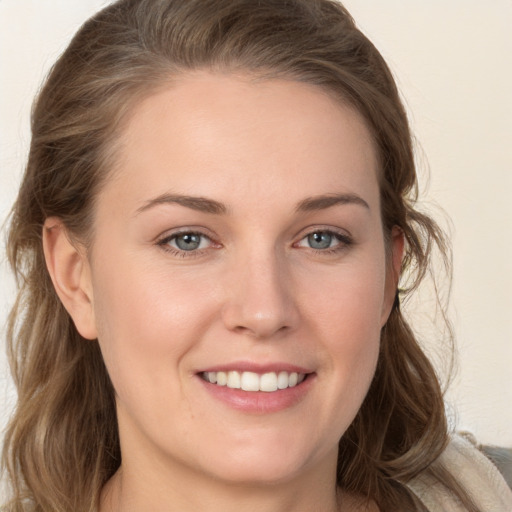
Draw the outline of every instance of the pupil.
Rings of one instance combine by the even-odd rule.
[[[308,241],[311,247],[317,249],[324,249],[330,247],[332,240],[332,235],[326,232],[318,232],[308,235]]]
[[[200,235],[194,234],[186,234],[176,237],[176,245],[182,250],[188,251],[193,250],[198,248],[200,244]]]

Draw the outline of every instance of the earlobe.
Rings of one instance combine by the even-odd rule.
[[[391,232],[390,249],[390,253],[388,257],[386,276],[385,293],[385,297],[382,318],[382,326],[386,323],[396,298],[398,283],[400,276],[401,267],[404,254],[405,244],[405,239],[403,231],[400,227],[394,226]]]
[[[97,336],[94,314],[92,287],[89,264],[84,251],[80,250],[71,242],[65,227],[60,219],[52,217],[45,220],[42,236],[44,253],[47,267],[55,289],[62,303],[72,318],[78,331],[85,338],[94,340]]]

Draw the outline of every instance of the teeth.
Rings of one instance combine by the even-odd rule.
[[[251,372],[243,372],[241,375],[241,384],[240,388],[246,391],[260,391],[260,379],[258,374]]]
[[[261,375],[254,372],[245,372],[231,371],[227,372],[222,371],[218,372],[204,372],[202,375],[203,379],[213,384],[220,386],[226,386],[233,389],[241,389],[245,391],[256,392],[256,391],[271,392],[297,386],[304,380],[306,375],[302,373],[281,371],[277,373],[275,372],[269,372]]]
[[[278,388],[277,381],[277,377],[276,373],[273,372],[264,374],[260,378],[260,391],[271,392],[276,391]]]
[[[277,385],[278,389],[284,389],[288,387],[289,385],[289,376],[287,372],[283,371],[280,371],[277,377]]]
[[[228,373],[227,386],[227,387],[235,389],[239,389],[241,385],[241,378],[239,373],[235,371],[231,371]]]

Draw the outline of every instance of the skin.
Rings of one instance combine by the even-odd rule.
[[[357,413],[372,380],[378,356],[380,331],[387,319],[394,298],[403,245],[401,234],[393,230],[387,259],[379,205],[378,166],[372,138],[360,115],[314,86],[282,80],[256,82],[249,77],[196,72],[184,76],[137,105],[123,132],[116,170],[98,195],[92,251],[88,254],[69,243],[59,219],[48,219],[44,237],[45,254],[56,289],[82,335],[99,341],[116,393],[123,465],[102,493],[101,510],[218,511],[309,511],[360,510],[358,498],[336,490],[335,473],[338,441]],[[235,360],[265,365],[279,361],[307,368],[311,373],[308,390],[297,403],[276,412],[249,412],[235,409],[206,391],[198,372],[205,368],[225,365]],[[224,205],[225,213],[199,211],[190,205],[161,200],[165,194],[208,198]],[[177,249],[175,231],[202,232],[200,249],[187,251]],[[349,201],[297,211],[307,198],[348,194]],[[308,234],[332,232],[329,248],[313,249]]]

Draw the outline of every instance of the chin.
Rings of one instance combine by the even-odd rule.
[[[293,464],[287,465],[280,462],[268,461],[239,461],[237,464],[223,465],[224,467],[216,467],[215,472],[211,474],[217,479],[222,480],[228,484],[240,486],[270,486],[288,483],[299,476],[305,468]]]
[[[317,451],[314,458],[311,451],[290,449],[290,446],[283,442],[281,448],[273,449],[265,449],[260,442],[251,448],[247,446],[240,450],[228,448],[219,461],[217,456],[212,456],[211,461],[207,470],[211,475],[228,483],[236,485],[267,486],[287,483],[309,472],[313,467],[322,463]],[[334,465],[337,458],[337,447],[333,454]],[[203,459],[203,464],[208,461]]]

